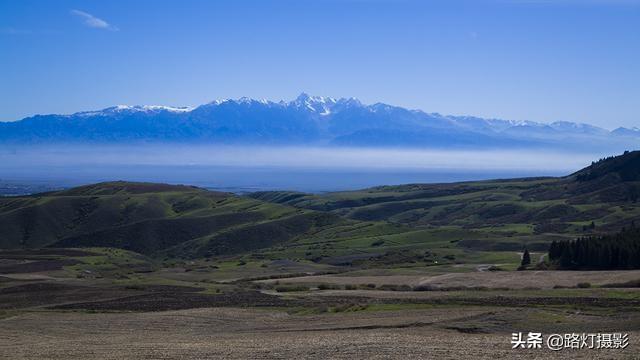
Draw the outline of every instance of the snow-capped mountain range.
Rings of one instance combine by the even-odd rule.
[[[116,106],[97,111],[80,112],[69,115],[39,115],[12,122],[0,122],[0,143],[45,143],[78,142],[82,143],[165,142],[219,144],[283,145],[394,147],[477,148],[527,148],[531,147],[612,150],[637,148],[640,143],[640,128],[621,128],[611,131],[590,125],[568,122],[540,123],[529,121],[515,121],[464,116],[449,116],[398,107],[380,103],[365,105],[355,98],[335,98],[308,95],[303,93],[294,100],[277,102],[244,98],[233,100],[218,100],[194,108],[161,106]]]

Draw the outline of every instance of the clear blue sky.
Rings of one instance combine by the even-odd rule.
[[[14,120],[37,113],[67,113],[122,104],[198,105],[219,98],[248,97],[289,100],[301,92],[337,97],[359,97],[364,103],[382,102],[434,112],[547,122],[559,120],[586,122],[609,128],[640,125],[640,0],[458,0],[440,1],[380,0],[166,1],[154,0],[134,1],[62,0],[58,1],[0,0],[0,120]]]

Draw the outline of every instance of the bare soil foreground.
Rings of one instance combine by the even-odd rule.
[[[181,267],[159,268],[133,253],[97,248],[90,253],[66,252],[6,253],[0,266],[6,270],[0,276],[0,359],[372,359],[639,359],[640,349],[640,272],[636,271],[494,271],[438,272],[422,267],[407,269],[356,269],[329,275],[311,274],[303,277],[296,264],[280,263],[283,275],[266,281],[261,267],[250,268],[237,262],[212,268],[205,260],[202,264],[183,263]],[[512,333],[538,332],[547,338],[551,334],[628,333],[628,346],[624,349],[566,349],[554,352],[544,346],[540,349],[512,349]]]
[[[640,351],[637,340],[625,350],[567,350],[555,353],[548,350],[511,350],[510,332],[470,333],[451,328],[452,324],[462,323],[493,316],[497,319],[516,316],[513,311],[494,308],[480,308],[458,309],[438,308],[418,310],[384,311],[312,315],[293,315],[283,311],[227,308],[207,308],[164,312],[134,313],[33,312],[5,318],[0,321],[0,358],[7,359],[245,359],[267,358],[358,359],[362,358],[389,359],[423,358],[428,359],[568,359],[635,359]],[[634,331],[629,334],[632,339],[640,338],[640,332]]]

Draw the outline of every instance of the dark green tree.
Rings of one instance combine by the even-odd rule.
[[[615,269],[640,269],[640,229],[635,226],[627,228],[616,234],[584,237],[571,241],[553,241],[549,249],[549,258],[551,262],[557,264],[560,268],[571,269],[590,269],[594,270]]]
[[[531,259],[529,251],[525,248],[524,252],[522,257],[521,266],[525,267],[531,264]]]

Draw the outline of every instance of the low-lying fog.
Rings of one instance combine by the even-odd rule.
[[[46,182],[53,186],[74,186],[87,183],[114,180],[147,181],[191,184],[199,186],[240,192],[247,191],[282,189],[315,192],[353,189],[382,185],[423,182],[444,182],[532,176],[556,176],[565,175],[584,167],[601,157],[614,154],[596,154],[522,150],[438,150],[414,149],[282,147],[192,146],[170,144],[166,145],[124,145],[6,146],[0,147],[0,181]]]

